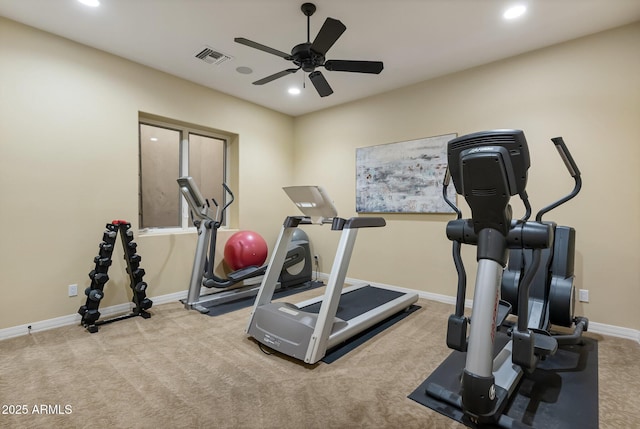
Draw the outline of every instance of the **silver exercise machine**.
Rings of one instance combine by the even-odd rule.
[[[282,188],[304,215],[302,216],[289,216],[285,220],[255,302],[246,331],[248,335],[270,348],[310,364],[316,363],[324,357],[327,351],[380,322],[408,308],[419,299],[416,293],[406,293],[363,284],[343,289],[345,279],[358,232],[362,228],[384,227],[386,223],[382,217],[354,217],[347,219],[337,217],[337,210],[323,188],[316,186],[295,186]],[[281,302],[271,302],[277,282],[278,274],[285,261],[287,248],[297,227],[303,224],[320,226],[330,224],[332,231],[341,231],[340,239],[324,295],[296,304]]]
[[[221,185],[230,196],[230,200],[221,207],[212,199],[215,211],[203,196],[192,178],[188,176],[177,178],[178,185],[190,208],[194,224],[198,230],[198,238],[192,272],[187,297],[183,302],[186,309],[194,309],[204,314],[209,312],[212,306],[255,296],[259,289],[259,284],[268,266],[251,266],[239,269],[228,274],[223,279],[214,274],[214,262],[218,229],[224,224],[225,211],[234,200],[233,194],[226,184]],[[311,281],[312,275],[312,265],[308,237],[300,230],[301,234],[295,238],[288,248],[284,265],[279,271],[278,288],[285,288],[299,285]],[[217,292],[209,293],[200,292],[203,286],[209,289],[217,289]]]
[[[492,130],[462,136],[447,142],[448,167],[443,186],[443,197],[458,214],[458,218],[447,223],[446,234],[453,243],[454,262],[458,273],[456,312],[448,318],[447,347],[467,354],[461,376],[456,371],[450,375],[460,381],[453,391],[435,382],[426,384],[427,395],[463,413],[464,417],[478,426],[487,425],[512,428],[523,426],[505,412],[525,373],[534,371],[540,361],[553,358],[559,345],[580,344],[582,333],[588,329],[588,318],[573,316],[573,233],[565,232],[554,223],[541,221],[543,214],[573,198],[581,188],[580,172],[562,138],[552,139],[576,185],[569,195],[540,210],[535,221],[530,221],[531,208],[526,191],[527,177],[530,162],[528,145],[522,130]],[[471,318],[465,316],[466,275],[460,252],[461,244],[475,245],[477,249],[477,269]],[[472,212],[471,219],[463,219],[460,210],[446,198],[446,189],[452,179],[457,193],[464,196]],[[507,340],[503,347],[498,340],[498,330],[510,313],[517,314],[517,322],[507,330]],[[515,195],[519,196],[527,212],[522,219],[514,220],[510,200]],[[573,328],[573,333],[556,335],[550,331],[551,322]]]

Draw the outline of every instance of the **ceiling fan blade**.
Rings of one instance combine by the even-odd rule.
[[[312,50],[323,55],[329,50],[346,29],[346,26],[341,21],[331,18],[327,18],[324,23],[313,42],[311,46]]]
[[[323,97],[330,95],[334,92],[333,91],[329,84],[324,77],[320,71],[315,71],[309,74],[309,78],[320,96]]]
[[[383,69],[383,63],[379,61],[364,61],[342,60],[327,60],[324,64],[325,69],[332,71],[336,71],[353,72],[364,73],[379,74]]]
[[[290,60],[292,59],[291,55],[281,51],[269,47],[242,37],[237,37],[239,38],[234,38],[234,41],[241,44],[263,51],[274,55],[279,56],[285,59]]]
[[[253,82],[254,85],[261,85],[265,84],[282,77],[286,76],[286,75],[294,73],[300,69],[298,68],[290,68],[292,69],[287,69],[277,73],[271,75],[257,81]]]

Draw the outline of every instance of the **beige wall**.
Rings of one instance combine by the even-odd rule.
[[[195,248],[195,234],[138,237],[138,115],[140,111],[201,125],[232,134],[232,150],[239,165],[239,174],[233,178],[232,185],[240,197],[234,205],[233,226],[257,231],[272,243],[278,232],[277,225],[286,214],[286,196],[272,191],[290,183],[292,176],[293,121],[290,117],[208,89],[79,44],[0,18],[0,194],[2,198],[0,216],[0,329],[75,313],[85,299],[82,292],[89,284],[88,273],[92,268],[105,223],[120,218],[132,221],[151,297],[186,290]],[[101,308],[129,301],[122,251],[117,248]],[[67,298],[67,285],[79,284],[80,297]]]
[[[563,136],[581,170],[584,182],[583,190],[575,200],[549,214],[546,219],[574,226],[577,231],[577,287],[590,290],[590,304],[577,304],[577,311],[595,322],[640,329],[637,307],[640,300],[640,259],[637,249],[640,238],[640,167],[640,24],[635,24],[422,83],[378,96],[297,118],[295,122],[295,184],[315,183],[324,185],[333,197],[342,217],[355,216],[355,148],[451,133],[462,134],[496,128],[519,128],[524,130],[529,143],[532,161],[528,191],[534,210],[567,193],[574,185],[549,138]],[[451,246],[445,235],[445,223],[454,217],[446,215],[387,215],[388,226],[382,230],[364,230],[360,232],[348,276],[450,296],[455,295],[456,276],[451,257]],[[321,255],[329,256],[338,238],[308,228],[310,237]],[[471,286],[474,280],[475,248],[464,253]],[[331,257],[323,260],[322,271],[329,271]],[[513,208],[518,217],[524,212],[517,201]],[[460,197],[459,202],[469,215],[465,201]]]
[[[137,122],[140,111],[205,126],[231,134],[231,148],[239,168],[230,185],[240,194],[232,214],[233,226],[259,231],[271,246],[283,218],[293,207],[279,187],[292,184],[322,184],[331,192],[342,217],[355,215],[355,148],[454,132],[461,134],[487,129],[511,127],[525,129],[532,155],[529,194],[535,208],[565,193],[573,185],[548,138],[563,135],[582,171],[585,184],[580,197],[553,213],[553,219],[577,227],[577,287],[590,289],[591,303],[578,305],[578,310],[597,322],[640,330],[636,307],[640,297],[638,244],[640,211],[638,158],[640,154],[640,59],[637,55],[640,23],[295,119],[49,34],[0,18],[0,264],[0,329],[73,314],[84,301],[84,296],[66,297],[67,284],[77,283],[81,292],[89,284],[88,277],[105,222],[118,217],[131,220],[137,232],[138,149]],[[361,232],[348,276],[451,296],[455,293],[455,276],[444,231],[449,215],[390,215],[387,228]],[[136,237],[151,297],[186,290],[196,237],[192,234]],[[118,248],[101,308],[128,301],[126,275]],[[325,271],[329,271],[338,237],[307,228]],[[474,256],[473,248],[464,254],[471,275]]]

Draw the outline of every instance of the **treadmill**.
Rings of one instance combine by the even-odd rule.
[[[304,215],[302,216],[288,216],[284,222],[254,304],[246,331],[248,335],[270,348],[309,364],[314,364],[323,358],[327,351],[371,327],[408,308],[419,299],[417,293],[407,293],[363,284],[342,289],[358,231],[363,228],[385,227],[386,223],[382,217],[354,217],[347,219],[337,217],[337,210],[323,188],[318,186],[294,186],[282,188]],[[305,224],[322,226],[330,223],[332,231],[341,231],[340,239],[324,295],[319,297],[295,304],[284,302],[271,302],[281,268],[285,260],[287,248],[297,227]]]

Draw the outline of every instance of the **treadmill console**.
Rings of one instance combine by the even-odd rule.
[[[312,223],[324,223],[331,222],[332,219],[337,216],[337,209],[328,195],[325,189],[319,186],[292,186],[282,188],[293,202],[305,216],[309,217]]]

